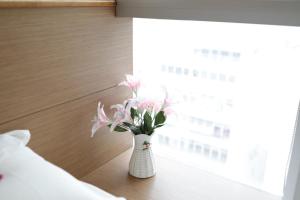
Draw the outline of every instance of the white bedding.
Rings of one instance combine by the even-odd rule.
[[[124,198],[117,198],[98,188],[89,184],[80,181],[62,169],[47,161],[35,153],[29,148],[26,145],[30,138],[30,134],[29,131],[15,131],[5,134],[0,134],[0,199],[3,200],[119,200]]]

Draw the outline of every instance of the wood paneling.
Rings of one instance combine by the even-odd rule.
[[[118,196],[124,196],[128,200],[210,200],[280,200],[281,198],[258,190],[205,172],[196,168],[174,161],[162,157],[156,156],[157,172],[156,176],[148,179],[140,179],[134,178],[128,175],[128,165],[131,153],[131,149],[110,161],[82,179],[82,180],[93,184],[109,192]]]
[[[125,18],[115,18],[113,8],[65,8],[49,9],[0,9],[0,120],[0,124],[68,101],[83,96],[114,86],[122,80],[125,74],[132,72],[132,20]]]
[[[112,7],[116,5],[115,1],[113,0],[0,0],[0,8],[31,8],[52,7]]]
[[[32,149],[53,163],[65,169],[77,177],[81,177],[94,170],[104,163],[111,159],[131,146],[132,140],[130,134],[110,133],[108,128],[100,129],[93,139],[90,137],[91,123],[96,110],[98,100],[100,100],[106,105],[123,102],[124,99],[130,95],[124,88],[113,88],[80,99],[45,110],[0,126],[0,132],[4,132],[15,129],[29,129],[32,135],[29,145]]]
[[[30,129],[32,136],[29,146],[39,154],[55,164],[65,169],[77,177],[82,177],[130,147],[132,142],[131,135],[125,134],[109,133],[108,129],[102,129],[94,139],[90,138],[91,121],[96,111],[96,106],[99,99],[105,103],[108,109],[111,104],[123,102],[124,98],[130,95],[128,90],[115,87],[124,78],[124,74],[132,73],[132,19],[114,17],[114,7],[106,8],[84,8],[0,9],[0,133],[16,129]]]

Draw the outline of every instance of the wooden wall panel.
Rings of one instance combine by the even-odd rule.
[[[114,86],[122,80],[125,73],[132,72],[132,20],[125,18],[115,18],[113,8],[59,8],[55,9],[0,9],[0,120],[0,124],[38,111],[47,108]]]
[[[130,95],[128,91],[115,87],[124,78],[124,74],[132,73],[132,19],[114,17],[114,7],[107,8],[78,8],[0,9],[0,133],[15,129],[29,129],[33,135],[29,146],[35,151],[50,161],[65,169],[79,178],[85,175],[130,147],[132,142],[131,134],[112,134],[106,129],[101,130],[94,139],[90,138],[91,121],[95,113],[97,102],[100,98],[106,105],[107,109],[113,103],[123,102],[124,98]]]
[[[94,170],[104,163],[111,159],[131,146],[132,139],[129,133],[110,133],[108,128],[100,129],[97,133],[94,138],[90,138],[91,122],[96,111],[97,103],[99,99],[107,105],[123,102],[124,99],[130,95],[122,88],[113,88],[71,102],[54,107],[8,123],[3,124],[0,128],[0,132],[4,132],[15,129],[30,129],[32,136],[29,145],[32,149],[53,163],[65,169],[74,175],[79,178]],[[109,106],[106,106],[106,111],[110,111]]]

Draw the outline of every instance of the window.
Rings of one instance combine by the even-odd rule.
[[[300,84],[299,58],[300,52],[300,28],[296,27],[262,25],[172,20],[134,19],[134,73],[143,79],[166,86],[174,101],[175,114],[170,118],[167,126],[157,131],[153,140],[154,150],[157,154],[171,158],[227,178],[265,191],[277,195],[282,195],[284,181],[298,103],[300,96],[299,90]]]

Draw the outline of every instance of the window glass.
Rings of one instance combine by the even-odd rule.
[[[168,119],[167,125],[156,132],[153,142],[153,150],[159,155],[174,159],[235,181],[278,195],[282,195],[284,181],[298,103],[300,98],[300,36],[300,28],[296,27],[261,25],[209,22],[143,19],[134,19],[134,73],[145,81],[153,84],[164,85],[173,99],[175,113]],[[155,92],[147,94],[152,96]]]

